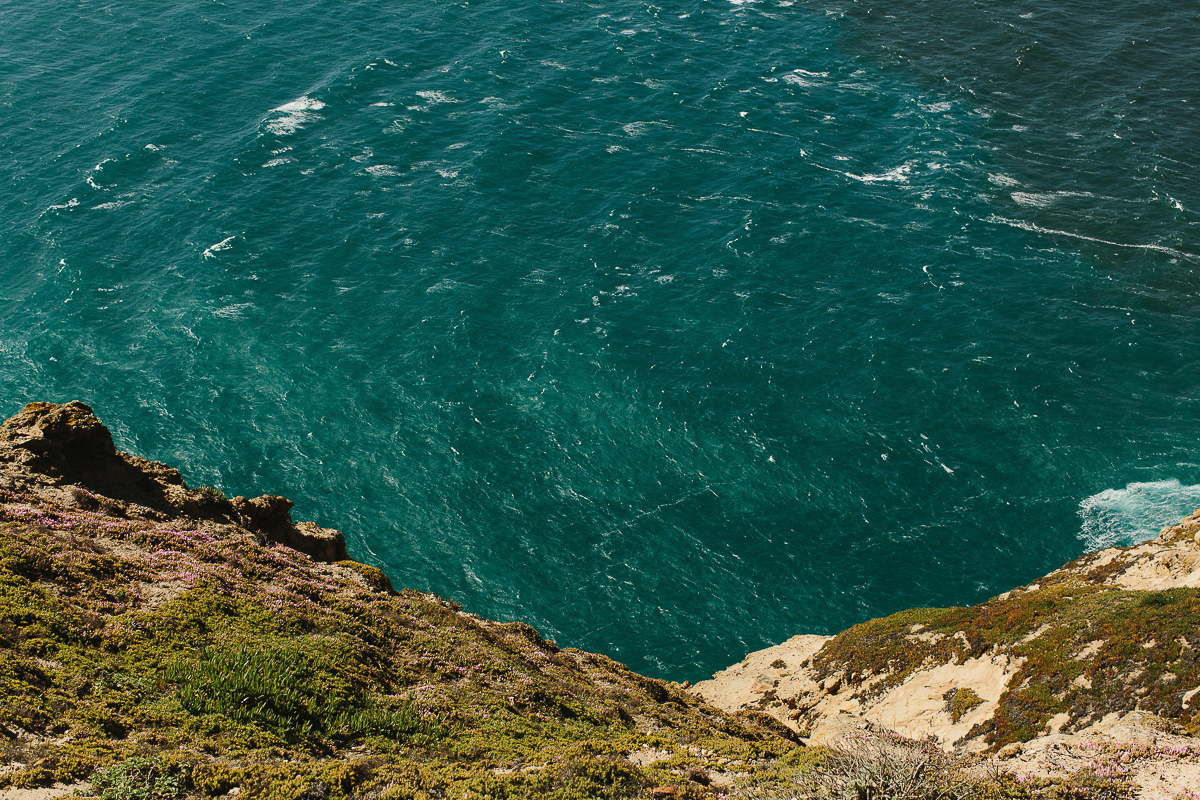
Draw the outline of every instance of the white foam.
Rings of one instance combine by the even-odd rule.
[[[848,172],[842,173],[848,177],[868,184],[881,183],[907,183],[912,169],[909,164],[903,164],[883,173],[872,175],[873,174],[856,175]]]
[[[415,91],[415,94],[429,102],[434,104],[447,103],[456,103],[460,101],[451,97],[445,93],[440,91],[424,90]]]
[[[236,238],[235,234],[205,249],[202,254],[202,258],[211,258],[215,257],[215,253],[228,249],[231,247],[230,243]]]
[[[1177,478],[1163,481],[1130,483],[1123,489],[1108,489],[1085,499],[1080,503],[1079,514],[1082,519],[1082,526],[1078,535],[1089,551],[1115,546],[1129,546],[1152,539],[1166,526],[1178,521],[1200,507],[1200,485],[1183,485]]]
[[[995,215],[991,215],[982,221],[999,224],[1003,224],[1033,232],[1061,235],[1083,240],[1096,242],[1119,247],[1152,250],[1166,253],[1193,261],[1200,261],[1200,256],[1162,245],[1148,244],[1122,243],[1062,230],[1048,228],[1024,221],[1018,220],[1013,220]]]
[[[392,165],[381,164],[367,167],[366,171],[370,174],[377,177],[392,177],[401,175],[403,170]]]
[[[278,112],[291,113],[299,111],[312,111],[319,110],[325,107],[324,103],[304,95],[299,98],[272,110],[274,112]]]
[[[806,87],[818,86],[820,84],[810,79],[814,78],[828,78],[828,72],[816,72],[800,69],[796,69],[783,75],[782,80],[786,83]]]
[[[212,312],[213,316],[231,319],[239,319],[244,317],[243,310],[253,307],[251,303],[237,303],[217,309]]]
[[[991,183],[1002,186],[1015,186],[1019,184],[1019,181],[1009,176],[1002,174],[989,173],[988,178]]]
[[[287,157],[280,157],[269,160],[262,165],[265,168],[274,167],[292,162],[294,159]]]
[[[640,136],[653,126],[659,124],[655,122],[642,122],[640,121],[623,124],[621,129],[628,135],[634,137]]]
[[[440,293],[453,291],[462,285],[458,282],[448,278],[446,278],[431,286],[426,289],[426,293]]]
[[[1020,205],[1034,207],[1045,207],[1051,204],[1058,196],[1054,193],[1036,193],[1014,192],[1011,195],[1012,199]]]
[[[265,123],[265,127],[267,131],[276,135],[289,135],[296,132],[306,123],[316,118],[315,112],[326,107],[323,102],[310,98],[306,95],[271,110]]]
[[[482,99],[478,102],[489,105],[493,110],[507,110],[517,108],[519,104],[515,103],[510,104],[505,102],[504,98],[491,96]]]
[[[1075,197],[1096,198],[1095,194],[1088,192],[1062,191],[1054,191],[1056,192],[1036,193],[1015,192],[1010,195],[1018,204],[1039,207],[1045,207],[1059,198],[1068,197]],[[1103,199],[1115,200],[1116,198],[1107,197]]]

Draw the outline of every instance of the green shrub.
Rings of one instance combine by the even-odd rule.
[[[167,666],[166,679],[179,683],[177,697],[186,710],[194,714],[216,714],[275,733],[292,743],[309,743],[328,738],[343,738],[361,735],[376,735],[395,740],[431,739],[436,735],[436,725],[422,719],[416,708],[407,699],[394,709],[382,708],[370,697],[343,677],[328,660],[289,643],[285,645],[240,645],[230,648],[206,647],[195,661],[179,661]]]
[[[953,722],[958,723],[962,717],[978,706],[986,702],[972,688],[955,688],[947,691],[942,697],[946,702],[946,710],[950,713]]]
[[[227,496],[219,489],[209,485],[202,485],[196,489],[213,500],[223,503],[227,502]]]
[[[188,769],[186,764],[167,763],[160,757],[135,757],[95,772],[91,778],[93,788],[103,800],[166,800],[183,796],[187,793],[183,785]]]

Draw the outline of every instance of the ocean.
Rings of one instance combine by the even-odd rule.
[[[397,584],[436,592],[487,618],[526,621],[560,644],[603,652],[648,675],[693,681],[796,633],[828,633],[901,608],[979,603],[1095,547],[1141,541],[1200,505],[1198,331],[1200,296],[1200,12],[1194,4],[1065,0],[684,0],[680,2],[424,2],[53,0],[0,7],[0,412],[8,417],[28,401],[80,399],[94,407],[122,448],[179,467],[189,483],[240,494],[283,493],[296,501],[295,516],[345,531],[352,556],[383,568]]]

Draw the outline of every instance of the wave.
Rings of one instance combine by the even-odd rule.
[[[1084,499],[1080,504],[1079,514],[1082,519],[1082,526],[1078,535],[1090,551],[1115,546],[1126,546],[1140,543],[1156,537],[1163,527],[1174,523],[1200,507],[1200,485],[1183,485],[1178,479],[1130,483],[1123,489],[1108,489]]]

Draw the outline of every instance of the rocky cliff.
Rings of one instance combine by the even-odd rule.
[[[27,800],[91,793],[109,800],[215,797],[289,800],[491,798],[962,798],[1189,798],[1200,783],[1197,698],[1200,693],[1200,518],[1191,517],[1145,545],[1090,554],[1032,584],[971,608],[916,609],[854,627],[835,637],[801,636],[756,654],[693,689],[646,678],[601,655],[561,648],[524,624],[486,621],[430,594],[394,588],[380,570],[347,559],[341,533],[291,519],[292,503],[276,495],[227,499],[213,488],[189,488],[178,470],[119,451],[90,407],[33,403],[0,426],[0,797]]]
[[[1145,544],[1086,554],[1041,579],[969,608],[913,609],[855,626],[833,637],[801,636],[758,652],[694,688],[702,696],[725,710],[754,709],[771,714],[812,743],[829,743],[864,725],[885,727],[909,738],[936,742],[945,751],[998,753],[1009,769],[1037,775],[1063,774],[1093,761],[1097,751],[1126,744],[1141,746],[1137,769],[1128,758],[1121,772],[1144,791],[1172,792],[1200,787],[1196,734],[1200,732],[1200,515],[1199,511]]]
[[[603,656],[558,647],[524,624],[482,620],[439,598],[412,590],[396,591],[379,569],[347,560],[341,533],[290,519],[291,502],[275,496],[227,499],[214,489],[193,489],[170,467],[115,450],[110,433],[86,405],[33,403],[0,426],[0,797],[59,797],[69,790],[115,798],[224,797],[254,798],[633,797],[709,797],[740,778],[772,779],[799,749],[793,733],[764,713],[722,713],[673,685],[640,676]]]

